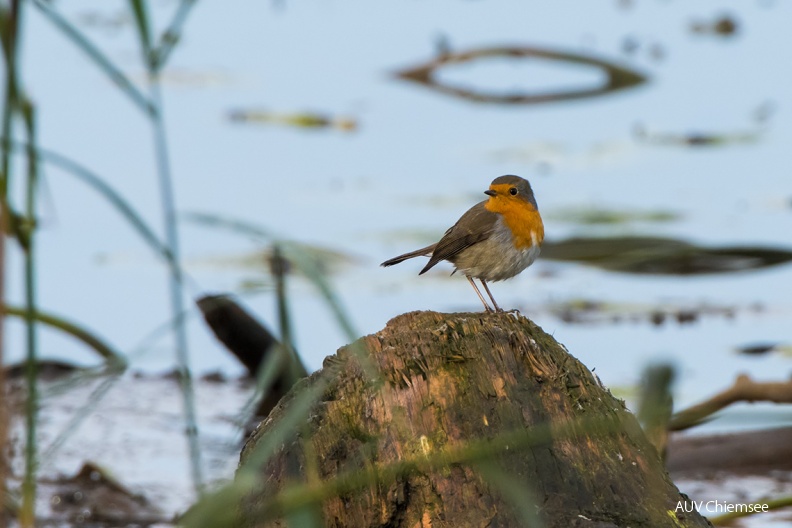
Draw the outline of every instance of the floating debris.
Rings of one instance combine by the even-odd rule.
[[[222,270],[251,270],[269,274],[273,259],[272,248],[263,248],[243,254],[210,256],[190,259],[186,262],[188,266],[201,267]],[[335,274],[361,262],[358,258],[334,249],[307,244],[296,244],[304,254],[308,255],[314,260],[319,271],[325,274]],[[287,272],[297,271],[287,260]]]
[[[395,72],[398,78],[423,85],[442,93],[478,102],[505,104],[532,104],[579,99],[604,95],[609,93],[635,87],[648,81],[646,76],[634,70],[597,57],[575,53],[535,47],[497,47],[493,48],[481,48],[463,52],[453,52],[444,48],[436,58],[417,66]],[[539,92],[521,91],[503,94],[491,93],[443,84],[435,79],[436,70],[454,64],[466,63],[493,58],[520,59],[539,59],[569,64],[590,66],[602,71],[605,75],[605,81],[600,85],[589,88],[575,89],[560,87],[556,90]]]
[[[112,477],[103,469],[93,462],[86,462],[77,474],[69,478],[64,478],[52,483],[52,495],[49,502],[52,513],[51,520],[74,525],[109,526],[146,526],[163,523],[170,524],[170,520],[143,495],[135,494]]]
[[[36,365],[37,376],[42,379],[50,381],[64,378],[81,368],[75,364],[63,361],[55,360],[39,360]],[[5,367],[5,375],[12,380],[22,380],[26,374],[27,364],[25,361],[20,363],[12,364]]]
[[[636,140],[656,145],[671,146],[700,147],[717,147],[735,144],[748,144],[757,143],[762,137],[762,132],[759,130],[736,132],[713,133],[707,132],[672,133],[649,133],[641,123],[633,127],[633,135]]]
[[[680,219],[680,215],[674,212],[657,210],[653,211],[638,211],[591,208],[577,208],[560,209],[546,213],[547,218],[555,221],[587,225],[605,225],[624,224],[638,222],[661,223],[675,221]]]
[[[666,57],[667,53],[665,47],[659,42],[653,41],[633,35],[626,35],[621,42],[621,51],[626,55],[636,56],[640,50],[650,59],[657,62],[661,61]]]
[[[234,84],[238,80],[232,75],[222,71],[214,71],[208,70],[204,71],[185,68],[172,67],[168,66],[159,76],[159,82],[164,85],[183,88],[198,87],[206,88],[209,87],[226,87]],[[148,78],[146,72],[141,70],[130,74],[130,78],[134,81],[140,83],[146,83]]]
[[[98,10],[87,10],[79,13],[76,18],[78,24],[86,28],[104,30],[113,33],[133,24],[133,20],[131,12],[126,9],[122,9],[108,13]]]
[[[650,305],[598,301],[587,299],[575,299],[549,305],[549,312],[566,323],[575,324],[594,324],[649,323],[655,326],[660,326],[666,323],[684,325],[697,322],[705,317],[714,317],[732,320],[739,313],[755,313],[762,310],[762,307],[754,305],[740,308],[733,306],[717,306],[708,304],[690,305],[678,305],[672,304]]]
[[[727,14],[722,14],[710,21],[694,20],[690,25],[690,31],[695,34],[708,35],[725,38],[734,37],[738,33],[739,24],[734,16]]]
[[[765,355],[771,353],[780,353],[784,355],[792,355],[792,345],[775,342],[762,342],[758,343],[753,343],[737,347],[737,352],[746,355]]]
[[[300,128],[315,129],[333,128],[345,132],[352,132],[358,129],[358,123],[356,119],[349,117],[334,117],[324,114],[311,112],[289,113],[278,113],[261,110],[249,110],[239,109],[228,112],[228,117],[232,122],[274,124],[278,124]]]

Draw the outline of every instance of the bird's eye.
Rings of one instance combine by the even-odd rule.
[[[513,196],[517,195],[518,193],[518,192],[517,188],[513,187],[509,189],[509,194]]]

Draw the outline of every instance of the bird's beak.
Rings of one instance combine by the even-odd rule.
[[[489,189],[485,191],[484,190],[484,194],[494,197],[497,193],[493,190]]]

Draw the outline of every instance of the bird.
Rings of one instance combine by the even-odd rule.
[[[380,266],[388,267],[419,256],[428,256],[429,260],[419,274],[423,274],[444,259],[455,266],[452,275],[458,271],[465,275],[488,312],[492,310],[474,281],[478,278],[493,304],[495,312],[502,312],[486,283],[509,279],[520,273],[533,263],[539,255],[544,238],[544,227],[533,191],[528,180],[515,175],[505,175],[494,179],[488,189],[483,192],[489,197],[470,208],[442,237],[437,243],[398,256],[385,261]]]

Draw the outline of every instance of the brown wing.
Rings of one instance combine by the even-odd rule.
[[[486,200],[475,205],[464,214],[455,225],[448,229],[436,246],[429,261],[419,274],[423,274],[442,260],[447,260],[453,262],[454,257],[467,248],[489,237],[493,231],[498,215],[485,209]]]

